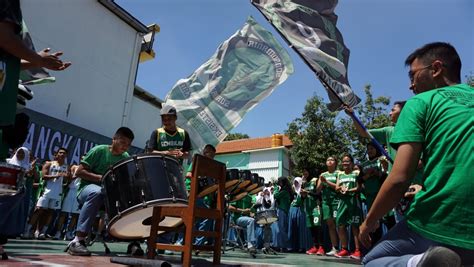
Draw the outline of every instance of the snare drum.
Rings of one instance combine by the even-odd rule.
[[[268,209],[270,210],[266,210],[258,211],[255,216],[255,222],[262,225],[265,224],[269,224],[274,222],[278,220],[277,213],[275,209]]]
[[[201,198],[216,191],[218,188],[218,184],[216,184],[214,179],[209,177],[201,177],[199,178],[198,179],[198,193],[197,197]]]
[[[0,162],[0,195],[11,195],[17,193],[17,185],[18,183],[21,178],[21,168],[18,166],[3,162]]]
[[[180,165],[176,159],[164,155],[152,154],[139,155],[119,161],[109,170],[105,174],[102,179],[102,184],[104,189],[106,212],[111,219],[108,226],[109,233],[113,236],[120,239],[141,239],[149,236],[153,207],[158,206],[187,206],[187,194],[184,182],[182,170]],[[159,226],[172,226],[176,225],[176,218],[165,218]]]

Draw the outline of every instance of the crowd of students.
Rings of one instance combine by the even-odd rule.
[[[9,216],[12,223],[11,226],[16,228],[9,232],[12,237],[19,236],[25,239],[33,239],[43,240],[48,238],[56,240],[62,239],[67,240],[73,239],[78,217],[80,210],[77,200],[77,190],[81,179],[74,174],[79,165],[72,165],[66,164],[66,160],[68,151],[64,148],[60,148],[55,151],[53,160],[45,161],[42,163],[29,152],[28,148],[24,147],[17,148],[12,157],[7,160],[8,163],[21,167],[23,174],[23,182],[20,183],[24,190],[23,204],[14,213]],[[96,226],[97,230],[100,231],[100,227]]]
[[[367,159],[356,165],[352,156],[347,153],[339,158],[332,156],[328,157],[326,162],[327,170],[321,173],[310,169],[304,169],[302,177],[279,177],[274,185],[266,184],[271,194],[268,198],[274,201],[266,210],[275,209],[278,221],[271,223],[271,245],[274,250],[284,252],[305,253],[309,255],[323,255],[344,258],[348,257],[359,260],[362,255],[362,250],[358,240],[359,228],[385,178],[387,177],[388,161],[369,143],[367,147]],[[255,248],[266,250],[264,232],[266,224],[260,225],[251,217],[262,209],[258,199],[265,195],[265,189],[262,193],[247,197],[230,204],[231,220],[246,230],[245,238],[249,251]],[[387,214],[380,222],[380,226],[373,236],[372,242],[375,244],[387,230],[395,224],[394,211]]]

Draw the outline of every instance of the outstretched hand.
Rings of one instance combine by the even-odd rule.
[[[41,58],[39,65],[39,67],[43,67],[51,70],[60,71],[64,70],[69,67],[72,63],[70,62],[63,62],[59,57],[63,55],[63,52],[61,51],[50,53],[50,48],[46,48],[41,51],[37,53]]]

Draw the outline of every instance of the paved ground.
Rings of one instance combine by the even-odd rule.
[[[92,266],[96,267],[109,266],[123,266],[125,265],[112,263],[111,259],[123,261],[128,259],[124,254],[128,243],[117,242],[108,244],[112,254],[106,255],[102,243],[94,243],[90,248],[94,256],[89,257],[74,257],[62,251],[68,242],[64,241],[43,240],[41,241],[35,240],[10,240],[6,247],[9,256],[9,260],[0,260],[0,266]],[[359,262],[349,259],[339,259],[332,257],[310,255],[294,253],[278,253],[278,255],[267,255],[259,252],[255,260],[243,251],[237,248],[233,251],[225,251],[221,258],[222,266],[315,266],[331,267],[340,266],[352,266],[359,265]],[[180,255],[173,255],[159,256],[157,260],[153,261],[142,259],[142,267],[151,264],[159,267],[163,260],[175,266],[180,266]],[[212,265],[212,253],[205,254],[201,253],[198,257],[193,255],[193,266],[208,266]],[[146,248],[143,244],[141,248]]]

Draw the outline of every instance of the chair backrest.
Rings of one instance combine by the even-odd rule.
[[[226,165],[220,162],[209,158],[199,154],[195,154],[193,160],[193,167],[192,171],[193,177],[209,177],[214,179],[219,180],[225,181],[226,177]]]

